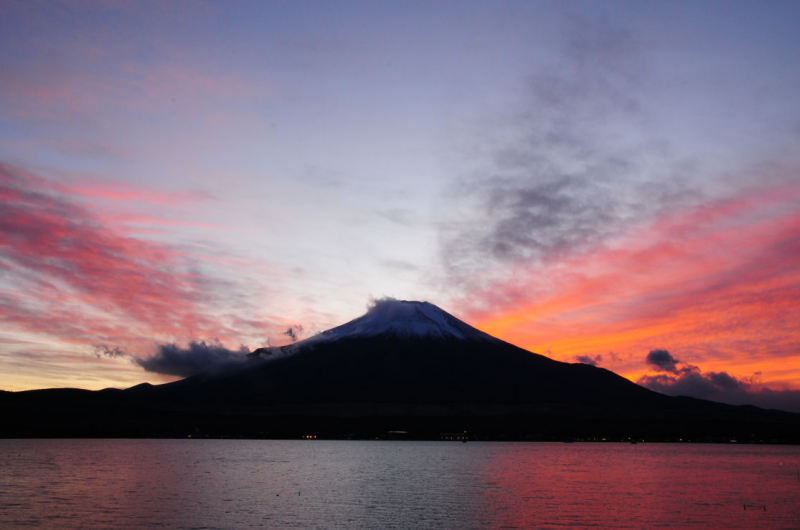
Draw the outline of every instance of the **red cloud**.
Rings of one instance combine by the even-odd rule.
[[[140,323],[146,323],[161,334],[180,337],[193,328],[211,326],[211,322],[193,310],[201,295],[194,286],[192,274],[180,265],[180,254],[162,245],[119,236],[106,230],[102,223],[85,210],[72,204],[60,196],[43,188],[43,181],[34,177],[11,172],[6,169],[3,174],[0,197],[4,205],[0,214],[0,244],[6,262],[11,269],[25,275],[36,286],[38,299],[34,305],[58,306],[79,303],[104,307],[110,313],[121,313]],[[40,327],[50,326],[47,314]]]
[[[0,322],[7,331],[46,334],[62,340],[85,344],[110,343],[138,347],[140,352],[154,341],[182,341],[210,336],[236,343],[238,333],[266,335],[267,323],[235,331],[225,324],[235,316],[215,313],[213,309],[218,281],[199,271],[196,256],[166,245],[121,235],[86,209],[73,203],[57,187],[38,177],[8,166],[0,166],[0,266],[12,284],[0,284]]]

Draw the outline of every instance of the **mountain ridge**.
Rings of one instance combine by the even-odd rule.
[[[188,436],[297,437],[310,432],[333,438],[373,438],[401,430],[416,438],[437,439],[442,432],[468,431],[480,439],[631,439],[674,440],[692,438],[707,440],[800,441],[800,415],[667,396],[645,389],[608,370],[584,364],[560,362],[526,350],[483,333],[427,302],[387,300],[377,302],[365,315],[270,354],[256,355],[236,368],[201,374],[163,385],[137,385],[128,389],[98,392],[45,390],[0,395],[8,420],[0,425],[1,436]]]

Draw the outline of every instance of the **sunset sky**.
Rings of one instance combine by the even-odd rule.
[[[202,361],[306,337],[361,315],[375,298],[426,299],[490,334],[561,361],[594,363],[659,391],[800,410],[800,2],[114,2],[8,1],[0,6],[0,390],[72,386],[95,389],[172,381],[177,376],[145,370],[148,360],[169,352]]]

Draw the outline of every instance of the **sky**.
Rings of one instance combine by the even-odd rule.
[[[0,386],[14,391],[47,387],[105,388],[164,382],[262,346],[286,344],[355,318],[378,298],[428,300],[491,335],[562,361],[595,364],[658,391],[800,411],[800,63],[800,6],[795,2],[202,2],[47,2],[10,0],[0,4]]]

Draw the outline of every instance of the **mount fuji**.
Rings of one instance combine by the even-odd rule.
[[[683,397],[670,397],[645,389],[603,368],[556,361],[520,348],[479,331],[430,303],[381,299],[359,318],[285,347],[257,349],[244,362],[223,370],[198,374],[176,382],[154,386],[143,384],[124,390],[107,389],[95,392],[72,389],[56,389],[0,394],[0,406],[9,413],[0,428],[0,436],[205,436],[294,437],[310,433],[318,436],[372,438],[399,433],[415,438],[438,439],[442,433],[469,431],[470,436],[486,439],[723,439],[800,441],[800,415],[748,407],[738,407]]]
[[[312,337],[312,341],[333,341],[346,338],[363,337],[373,337],[381,335],[395,336],[401,338],[447,338],[461,340],[487,340],[492,341],[497,339],[466,324],[434,305],[427,302],[406,301],[389,299],[383,299],[375,302],[366,314],[343,325],[331,329]]]
[[[265,402],[331,406],[346,403],[352,408],[375,409],[377,405],[416,406],[465,410],[488,407],[541,405],[549,403],[579,402],[594,406],[600,403],[610,406],[659,399],[660,396],[606,370],[582,364],[563,363],[526,351],[480,331],[428,302],[383,300],[375,303],[365,315],[287,347],[256,350],[253,364],[224,373],[204,374],[172,384],[176,387],[202,386],[204,391],[197,399],[218,402],[218,396],[224,395],[227,401]]]

